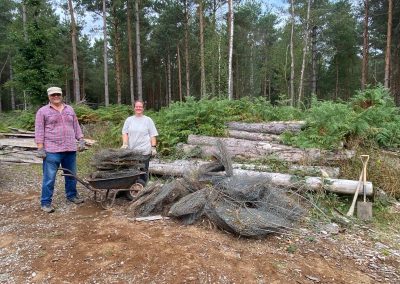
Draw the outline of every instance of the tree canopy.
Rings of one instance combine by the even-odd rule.
[[[130,10],[127,5],[128,1],[118,0],[89,1],[81,0],[72,1],[76,23],[77,64],[74,68],[73,47],[70,42],[73,28],[67,4],[44,0],[0,0],[0,110],[8,110],[24,106],[34,106],[46,102],[45,89],[53,84],[63,88],[68,102],[78,102],[73,82],[79,82],[79,100],[100,105],[105,104],[105,89],[104,62],[107,66],[110,103],[132,104],[131,89],[137,99],[139,83],[142,87],[142,97],[149,106],[157,109],[183,99],[187,93],[196,98],[205,97],[228,98],[229,46],[229,17],[227,1],[183,0],[170,0],[160,1],[148,0],[130,3]],[[264,98],[273,103],[290,104],[290,89],[292,85],[297,97],[301,85],[300,105],[309,105],[313,94],[319,99],[336,100],[350,100],[360,88],[363,57],[362,53],[365,9],[364,1],[302,0],[284,1],[277,7],[260,0],[233,1],[233,33],[232,74],[233,98],[238,99],[247,96]],[[366,84],[372,86],[384,83],[386,66],[390,73],[388,88],[396,103],[400,104],[400,51],[399,47],[400,1],[393,1],[391,33],[391,42],[387,36],[389,0],[368,0],[368,20],[369,55]],[[99,18],[105,13],[107,38],[103,38],[98,24],[84,17],[89,11]],[[388,41],[391,53],[388,62],[384,63]],[[107,46],[108,57],[104,57],[104,46]],[[293,3],[294,12],[292,16],[289,3]],[[295,26],[291,37],[292,17]],[[293,46],[293,57],[290,56],[290,46]],[[129,80],[134,72],[136,80]],[[307,10],[308,2],[310,6],[309,16]],[[130,44],[132,52],[128,52]]]

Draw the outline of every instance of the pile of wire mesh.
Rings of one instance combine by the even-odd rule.
[[[110,178],[128,176],[134,174],[140,173],[142,168],[144,167],[144,162],[149,156],[142,155],[132,150],[128,149],[103,149],[94,155],[91,161],[91,166],[97,170],[91,174],[91,178],[95,179]]]
[[[270,181],[257,177],[240,175],[234,177],[232,167],[232,162],[228,152],[222,143],[218,141],[217,145],[220,152],[214,155],[215,161],[206,164],[182,178],[161,185],[157,184],[147,188],[138,195],[130,208],[134,216],[148,216],[154,214],[166,214],[171,217],[177,218],[186,224],[192,224],[203,218],[207,218],[223,230],[246,237],[261,237],[273,233],[283,233],[294,229],[296,223],[305,215],[306,211],[301,204],[305,199],[290,189],[279,188],[271,185]]]

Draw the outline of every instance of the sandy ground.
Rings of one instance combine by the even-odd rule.
[[[47,214],[40,211],[39,202],[41,178],[39,166],[9,166],[0,164],[0,283],[358,283],[400,283],[400,232],[391,232],[390,242],[382,242],[382,233],[367,225],[356,225],[349,228],[341,228],[339,233],[332,234],[320,229],[303,228],[292,235],[272,235],[263,239],[253,239],[239,238],[219,230],[207,221],[191,226],[185,226],[172,219],[147,222],[134,221],[128,217],[129,200],[119,199],[111,210],[102,210],[91,198],[91,192],[80,185],[79,189],[86,202],[80,205],[68,204],[65,199],[61,177],[59,177],[53,204],[57,209],[55,213]]]

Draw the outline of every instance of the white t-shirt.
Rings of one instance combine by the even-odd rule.
[[[128,148],[136,151],[144,155],[148,155],[151,154],[151,137],[158,136],[157,130],[153,121],[150,117],[144,115],[139,117],[135,116],[131,116],[126,119],[124,125],[122,129],[122,134],[128,134]]]

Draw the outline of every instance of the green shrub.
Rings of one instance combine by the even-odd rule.
[[[100,107],[100,108],[96,110],[96,114],[99,116],[100,120],[105,121],[111,122],[114,124],[118,124],[122,121],[123,121],[128,117],[132,115],[133,113],[132,107],[127,105],[111,105],[107,107]]]
[[[312,105],[312,107],[305,112],[306,128],[298,134],[284,133],[283,138],[284,142],[306,148],[316,147],[329,148],[337,148],[345,138],[352,130],[352,125],[356,115],[349,105],[342,103],[337,103],[330,101],[317,102],[314,98]]]
[[[80,105],[73,105],[74,110],[77,116],[79,122],[83,124],[92,123],[99,121],[99,115],[92,109],[88,106],[83,104],[78,104]]]
[[[10,122],[10,126],[21,129],[33,131],[35,127],[35,113],[32,111],[16,111],[11,114],[12,118],[14,119]]]
[[[293,134],[287,133],[283,135],[284,142],[306,148],[314,147],[330,149],[338,147],[343,142],[351,147],[377,145],[381,147],[400,147],[400,113],[388,91],[381,86],[376,87],[378,88],[368,89],[362,92],[358,92],[348,103],[327,101],[319,102],[314,98],[312,101],[312,106],[304,113],[307,124],[305,130],[297,134]]]

